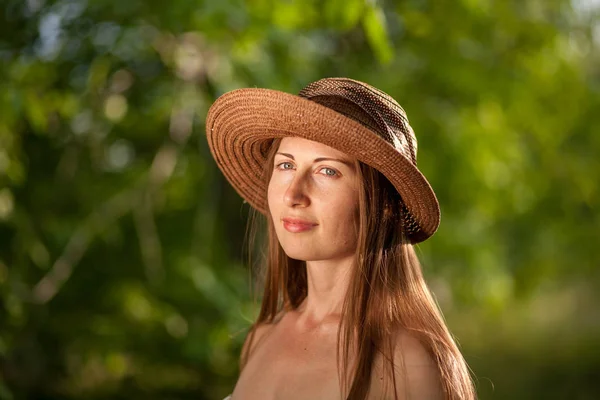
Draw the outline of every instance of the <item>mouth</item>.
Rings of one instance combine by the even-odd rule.
[[[283,218],[282,220],[284,228],[288,231],[294,233],[298,233],[307,231],[311,230],[317,226],[318,224],[309,221],[296,218]]]

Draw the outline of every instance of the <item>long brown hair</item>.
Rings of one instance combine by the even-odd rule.
[[[347,400],[364,400],[368,395],[375,358],[379,352],[384,361],[384,370],[396,393],[397,386],[394,361],[395,337],[400,330],[408,331],[421,342],[437,365],[446,400],[475,400],[475,391],[466,363],[450,333],[422,275],[421,267],[412,245],[408,241],[403,228],[407,220],[401,198],[391,183],[378,170],[357,161],[362,189],[359,194],[358,241],[355,258],[355,268],[351,271],[349,284],[343,304],[342,319],[338,333],[338,360],[340,381]],[[266,215],[267,229],[263,294],[259,316],[250,330],[249,342],[241,357],[241,369],[246,365],[257,325],[273,322],[281,311],[296,309],[307,296],[308,286],[305,262],[289,258],[279,244],[271,217]],[[273,158],[281,140],[275,139],[271,147],[265,168],[264,178],[267,183],[273,171]]]

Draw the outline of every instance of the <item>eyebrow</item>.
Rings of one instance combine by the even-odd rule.
[[[339,159],[326,157],[321,157],[314,159],[313,162],[330,161],[334,161],[342,163],[352,168],[354,168],[354,163],[348,160]],[[279,152],[275,154],[278,154],[287,157],[293,160],[295,160],[294,156],[292,154]]]

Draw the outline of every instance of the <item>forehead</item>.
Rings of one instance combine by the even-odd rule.
[[[293,137],[286,137],[281,140],[278,151],[295,155],[301,156],[303,155],[338,158],[352,160],[353,158],[345,153],[321,143],[301,138]]]

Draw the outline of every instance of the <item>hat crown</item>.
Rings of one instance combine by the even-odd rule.
[[[416,166],[417,162],[417,142],[416,137],[403,108],[391,97],[382,91],[362,82],[346,78],[324,78],[308,85],[299,92],[299,96],[323,105],[356,121],[367,127],[391,145]]]

